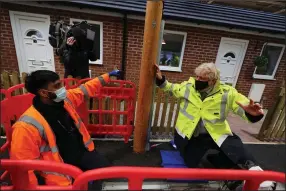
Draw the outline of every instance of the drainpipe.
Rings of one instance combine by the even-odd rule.
[[[127,52],[126,54],[127,40],[128,36],[127,27],[127,15],[128,14],[124,13],[123,22],[123,36],[122,40],[123,38],[122,49],[122,54],[121,69],[122,73],[121,76],[121,80],[125,80],[126,70],[126,60]]]

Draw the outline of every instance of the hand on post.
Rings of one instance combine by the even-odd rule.
[[[162,75],[162,74],[158,65],[157,64],[153,65],[155,66],[156,73],[156,77],[159,81],[160,80],[163,78]]]

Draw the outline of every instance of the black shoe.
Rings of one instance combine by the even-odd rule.
[[[93,181],[88,184],[88,190],[91,191],[91,190],[94,191],[101,191],[102,189],[102,181],[98,180],[97,181]]]
[[[243,166],[243,168],[248,170],[249,169],[255,166],[257,166],[253,161],[247,160]]]

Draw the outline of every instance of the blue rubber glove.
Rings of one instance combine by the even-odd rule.
[[[114,70],[111,72],[109,72],[109,76],[114,76],[119,77],[120,75],[120,70]]]

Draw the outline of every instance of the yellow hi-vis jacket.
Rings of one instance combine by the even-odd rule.
[[[243,104],[249,104],[249,99],[242,95],[243,94],[238,93],[236,89],[228,85],[223,84],[218,80],[215,85],[213,89],[203,101],[202,101],[200,93],[195,89],[195,79],[191,77],[188,81],[185,81],[180,84],[175,84],[171,83],[166,80],[160,87],[160,88],[174,96],[180,99],[179,114],[176,123],[175,127],[179,135],[183,137],[191,138],[197,126],[197,125],[201,118],[207,131],[215,142],[220,147],[226,138],[233,135],[229,125],[226,119],[229,111],[233,111],[236,114],[240,116],[244,119],[248,121],[244,111],[236,102],[237,101]]]

